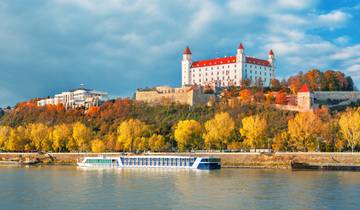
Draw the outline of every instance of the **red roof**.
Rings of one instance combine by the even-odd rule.
[[[189,48],[190,47],[186,47],[186,48],[183,54],[192,54]]]
[[[243,44],[241,42],[238,48],[239,49],[244,49]]]
[[[272,48],[269,52],[269,55],[274,55],[273,50],[272,52]]]
[[[259,59],[251,57],[246,57],[246,63],[254,64],[258,65],[267,66],[271,66],[270,62],[266,60]]]
[[[310,92],[310,90],[307,85],[308,84],[304,84],[298,91],[299,92]]]
[[[207,60],[195,61],[192,63],[192,67],[197,67],[212,66],[221,65],[225,64],[236,63],[236,56],[228,56],[230,57],[211,59],[212,60]],[[259,59],[251,57],[246,57],[246,63],[259,65],[266,66],[271,66],[270,62],[266,60]]]
[[[234,56],[229,56],[231,57],[219,58],[208,60],[196,61],[192,63],[192,67],[197,67],[210,66],[226,64],[231,63],[236,63],[236,57]]]

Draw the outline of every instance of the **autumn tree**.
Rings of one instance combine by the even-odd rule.
[[[201,133],[202,131],[200,123],[195,120],[183,120],[178,122],[175,126],[175,130],[174,134],[178,147],[181,152],[188,150],[190,150],[196,148],[198,149],[202,147],[202,142]]]
[[[139,120],[135,119],[130,119],[125,121],[120,124],[117,130],[118,132],[118,142],[122,144],[123,144],[124,149],[133,152],[136,146],[136,142],[140,142],[138,141],[145,135],[148,130],[148,126],[143,122]]]
[[[240,101],[244,103],[251,103],[252,99],[252,91],[249,89],[244,89],[239,92]]]
[[[270,84],[271,90],[274,91],[279,91],[281,88],[280,81],[278,79],[274,78],[272,80],[271,78]]]
[[[3,150],[5,149],[5,145],[7,144],[12,128],[8,126],[0,126],[0,149]]]
[[[276,104],[285,105],[287,104],[287,98],[286,93],[285,93],[282,91],[281,91],[277,93],[275,98],[275,102]]]
[[[242,119],[242,127],[240,130],[240,134],[245,138],[244,143],[246,145],[250,147],[251,148],[259,148],[264,146],[265,144],[266,136],[266,132],[268,127],[267,123],[265,119],[258,115],[254,115],[256,116],[249,116]]]
[[[290,147],[289,143],[289,139],[290,137],[288,132],[286,131],[282,131],[278,133],[277,133],[274,138],[272,144],[272,149],[275,151],[289,151]]]
[[[31,141],[32,145],[34,145],[35,149],[39,151],[51,151],[52,147],[52,142],[50,138],[51,130],[49,127],[41,123],[37,123],[35,124],[31,124],[27,126],[28,131],[29,133],[29,137]]]
[[[321,127],[321,122],[318,116],[317,117],[314,113],[310,111],[311,112],[301,112],[296,115],[295,118],[288,120],[288,130],[290,137],[290,145],[296,149],[304,152],[311,151],[315,151],[318,145],[319,131]]]
[[[91,151],[96,153],[100,153],[105,152],[105,148],[106,148],[104,143],[103,141],[99,139],[94,139],[96,140],[92,140],[91,143]]]
[[[149,137],[148,141],[149,147],[152,152],[160,152],[164,150],[165,150],[166,145],[165,141],[165,137],[161,135],[157,134],[153,134],[153,135]]]
[[[208,145],[209,150],[214,146],[220,146],[221,150],[223,149],[224,144],[226,144],[229,138],[234,130],[235,126],[235,122],[227,112],[222,112],[216,114],[213,119],[208,120],[205,124],[205,132],[203,135],[204,141],[205,139],[205,144]]]
[[[66,149],[67,142],[72,138],[72,131],[70,126],[66,124],[61,124],[59,125],[55,125],[52,131],[51,137],[53,141],[52,147],[54,151],[59,152],[61,152],[66,151],[67,147]]]
[[[342,135],[344,140],[346,141],[352,152],[353,152],[356,146],[360,144],[360,110],[359,108],[356,110],[348,109],[348,110],[340,115],[339,123],[340,131]]]
[[[5,145],[5,149],[8,151],[21,151],[25,149],[26,142],[25,139],[25,128],[22,126],[18,126],[18,127],[11,129],[8,139]]]
[[[78,150],[83,151],[88,151],[90,146],[91,145],[89,145],[92,134],[91,130],[85,125],[83,123],[77,122],[73,124],[72,129],[72,136],[76,144]]]

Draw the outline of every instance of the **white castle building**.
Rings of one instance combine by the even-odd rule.
[[[75,89],[60,93],[61,94],[57,94],[52,98],[48,98],[40,100],[37,103],[38,106],[53,105],[63,104],[66,108],[72,108],[83,107],[88,108],[92,106],[98,106],[104,101],[108,100],[108,94],[105,92],[97,91],[88,89],[81,87],[76,89]]]
[[[249,80],[252,84],[256,84],[261,81],[264,87],[269,87],[270,85],[271,79],[275,78],[275,56],[272,50],[269,51],[267,60],[257,58],[248,56],[245,54],[245,50],[242,44],[240,42],[236,55],[227,57],[208,60],[192,61],[192,54],[188,46],[183,53],[182,64],[182,86],[193,85],[202,85],[200,86],[210,85],[214,87],[239,86],[241,85],[242,80]]]

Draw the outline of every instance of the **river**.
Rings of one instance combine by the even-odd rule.
[[[2,167],[0,169],[0,209],[9,210],[14,209],[18,210],[23,209],[129,209],[359,209],[360,205],[358,201],[360,197],[360,172],[335,172],[276,170],[262,169],[223,169],[216,171],[178,170],[168,169],[98,169],[86,170],[71,166],[14,167]]]

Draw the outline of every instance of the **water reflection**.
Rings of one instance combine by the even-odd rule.
[[[356,200],[360,195],[360,173],[352,172],[319,172],[278,170],[240,169],[222,169],[218,171],[204,171],[177,169],[162,169],[158,168],[144,169],[139,168],[131,169],[86,169],[74,167],[53,167],[7,168],[0,168],[0,203],[1,209],[112,209],[116,208],[127,209],[336,209],[340,208],[347,209],[357,208]]]

